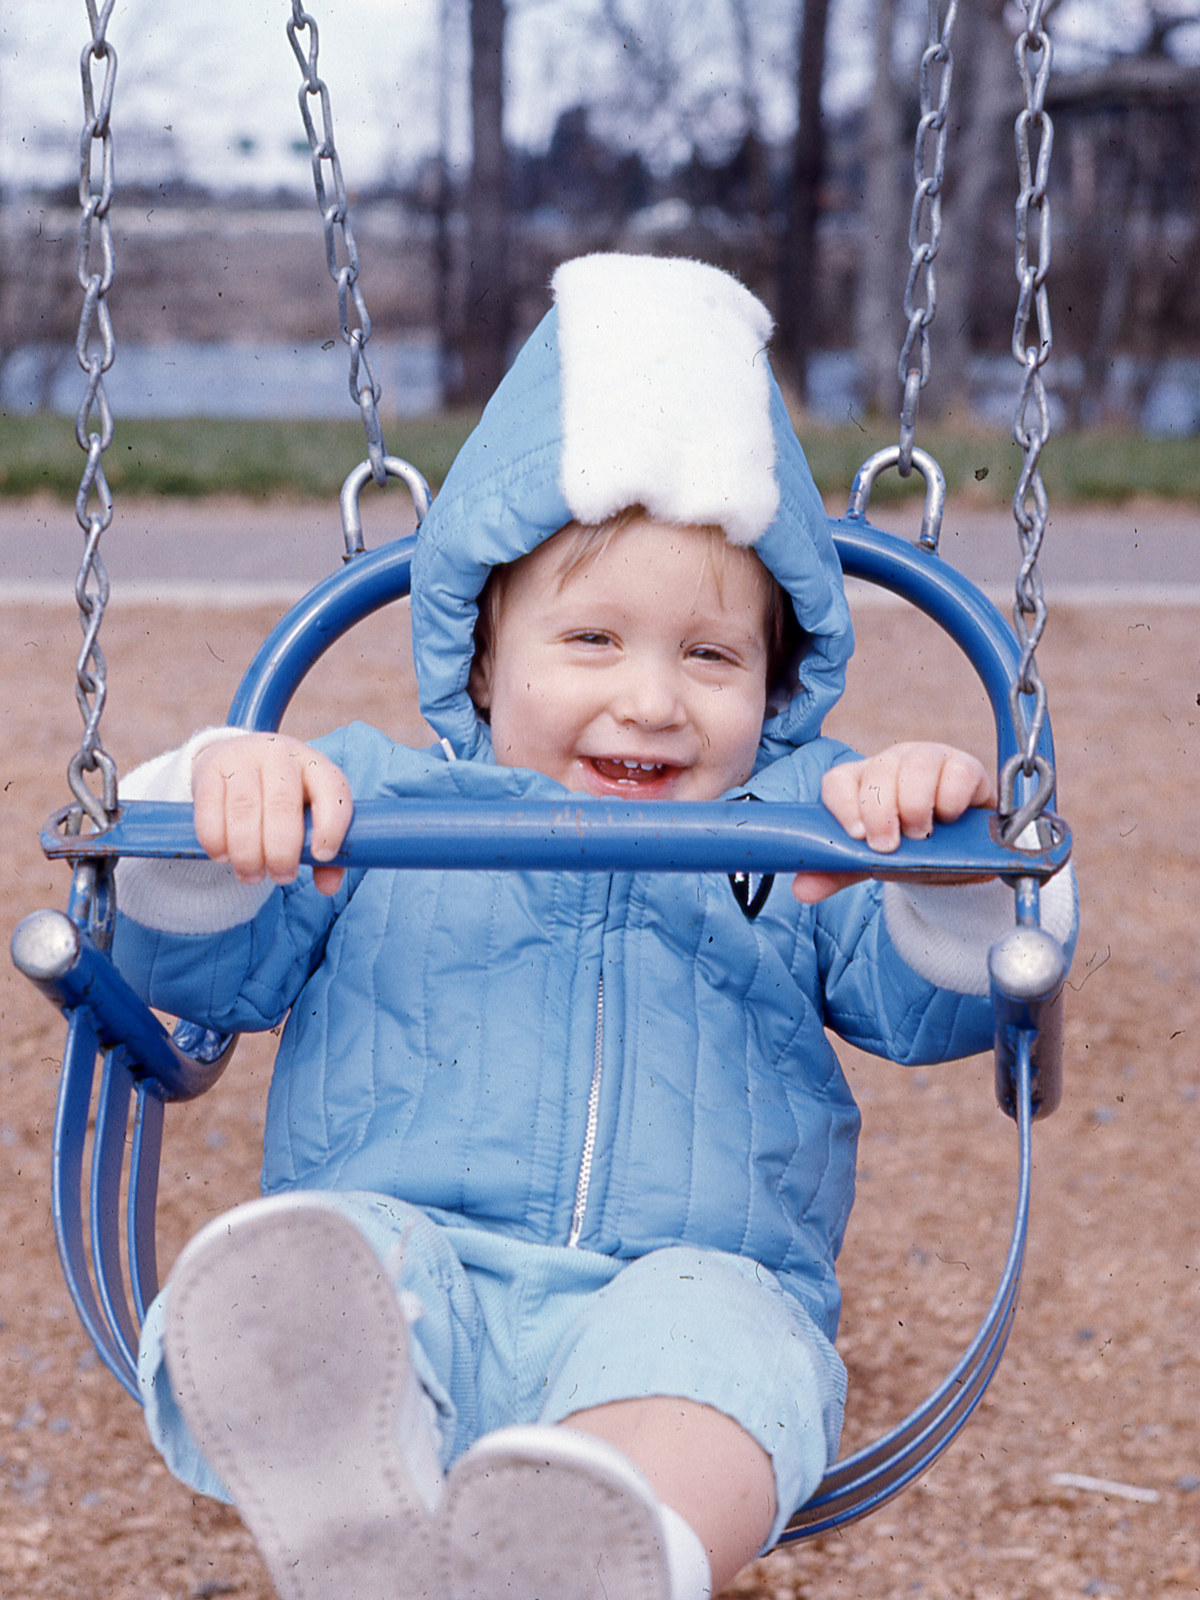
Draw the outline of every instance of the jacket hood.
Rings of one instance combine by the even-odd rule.
[[[664,258],[596,254],[566,263],[553,276],[554,304],[526,342],[453,464],[419,532],[412,567],[413,646],[421,709],[436,733],[464,760],[490,749],[489,731],[467,693],[479,596],[493,567],[525,555],[571,521],[595,523],[638,503],[659,521],[721,525],[731,543],[751,546],[787,592],[807,641],[785,704],[773,706],[763,727],[758,767],[813,738],[842,690],[853,639],[841,572],[824,509],[764,350],[773,327],[763,304],[723,271],[700,263]]]

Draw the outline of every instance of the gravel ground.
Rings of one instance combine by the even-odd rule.
[[[1196,787],[1200,605],[1152,603],[1144,594],[1110,606],[1057,605],[1042,654],[1060,748],[1061,804],[1074,828],[1085,915],[1070,996],[1065,1104],[1036,1131],[1034,1222],[1020,1311],[1005,1362],[977,1417],[942,1462],[913,1489],[865,1522],[758,1562],[729,1593],[758,1599],[1065,1600],[1076,1595],[1169,1600],[1200,1594],[1200,1020]],[[234,1512],[195,1498],[169,1477],[145,1439],[137,1410],[92,1356],[58,1275],[48,1211],[50,1143],[62,1021],[5,962],[0,978],[0,1462],[0,1595],[16,1599],[99,1594],[114,1600],[269,1599],[272,1589]],[[986,1059],[910,1073],[846,1053],[866,1117],[859,1200],[842,1266],[847,1303],[841,1344],[852,1374],[848,1447],[896,1419],[937,1380],[969,1337],[987,1301],[1006,1244],[1015,1162],[1012,1127],[994,1108]],[[66,796],[64,765],[79,736],[70,682],[79,629],[67,602],[2,606],[2,814],[14,871],[6,904],[12,923],[33,907],[64,902],[65,872],[42,861],[36,827]],[[119,592],[104,628],[112,690],[104,737],[123,770],[222,713],[239,671],[276,614],[267,606],[213,609],[121,602]],[[987,726],[961,664],[924,623],[900,609],[872,606],[860,617],[861,656],[838,730],[864,745],[935,732],[987,751]],[[270,1040],[245,1041],[225,1080],[200,1104],[170,1114],[159,1233],[162,1267],[204,1219],[254,1192]],[[309,734],[354,712],[417,739],[401,617],[368,624],[301,696],[289,725]],[[1074,1487],[1062,1474],[1099,1480],[1108,1487]]]

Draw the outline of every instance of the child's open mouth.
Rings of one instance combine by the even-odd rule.
[[[589,757],[587,764],[604,785],[613,785],[633,791],[650,792],[670,783],[683,769],[675,765],[650,761],[639,761],[617,758]]]

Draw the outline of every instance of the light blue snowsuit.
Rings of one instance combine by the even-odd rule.
[[[992,1023],[986,999],[934,987],[901,958],[890,936],[878,884],[859,884],[814,908],[798,905],[781,879],[753,921],[739,907],[724,874],[352,872],[332,900],[316,893],[309,874],[271,894],[252,921],[212,934],[169,934],[122,919],[116,958],[153,1005],[225,1030],[284,1026],[267,1113],[264,1190],[336,1190],[425,1311],[414,1327],[418,1368],[439,1409],[447,1461],[501,1422],[558,1419],[583,1406],[646,1392],[689,1395],[728,1412],[764,1444],[777,1468],[781,1525],[836,1453],[845,1377],[832,1347],[840,1304],[834,1266],[852,1201],[858,1114],[825,1030],[904,1064],[951,1058],[988,1048]],[[358,724],[321,742],[361,798],[381,795],[562,796],[553,779],[493,763],[487,730],[466,693],[478,596],[492,565],[519,557],[571,520],[559,481],[556,312],[530,338],[454,466],[420,533],[413,570],[413,640],[423,710],[445,745],[411,751]],[[810,802],[845,747],[820,736],[821,721],[841,691],[853,640],[839,567],[812,478],[772,379],[779,512],[754,549],[787,590],[809,642],[792,699],[765,722],[755,773],[738,794]],[[142,1360],[151,1427],[176,1472],[217,1493],[169,1397],[152,1316]]]

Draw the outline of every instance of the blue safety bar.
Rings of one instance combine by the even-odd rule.
[[[80,1316],[105,1364],[135,1399],[137,1330],[157,1289],[154,1224],[164,1104],[203,1093],[222,1071],[233,1043],[182,1023],[173,1037],[125,983],[79,917],[45,910],[25,919],[13,936],[13,959],[67,1014],[69,1023],[55,1137],[52,1208],[65,1277]],[[994,819],[976,811],[883,858],[844,834],[821,805],[619,804],[591,800],[500,805],[396,800],[360,803],[339,860],[346,865],[680,871],[865,871],[877,877],[945,872],[1000,877],[1034,887],[1062,868],[1070,852],[1070,833],[1048,812],[1031,848],[1004,843]],[[996,1293],[978,1333],[944,1382],[911,1416],[874,1445],[837,1465],[787,1527],[785,1540],[814,1534],[866,1515],[918,1477],[946,1447],[977,1405],[1001,1357],[1014,1314],[1028,1226],[1032,1120],[1058,1103],[1057,1004],[1063,977],[1062,951],[1034,926],[1013,929],[1017,946],[993,960],[998,1094],[1018,1125],[1019,1173],[1012,1239]],[[959,645],[980,678],[993,712],[999,764],[1021,750],[1009,702],[1020,651],[1008,622],[976,587],[932,553],[873,528],[860,513],[831,523],[845,573],[890,590],[930,616]],[[230,724],[263,731],[277,728],[298,685],[330,646],[365,616],[408,593],[413,537],[358,555],[312,590],[273,630],[251,663],[231,706]],[[119,856],[199,856],[189,806],[128,803],[116,823],[101,833],[82,836],[67,811],[52,819],[42,837],[46,852],[92,872]],[[120,1218],[130,1107],[134,1118],[128,1158],[123,1261]],[[88,1124],[94,1104],[90,1179],[85,1177]],[[1053,766],[1053,751],[1047,724],[1038,752]]]

